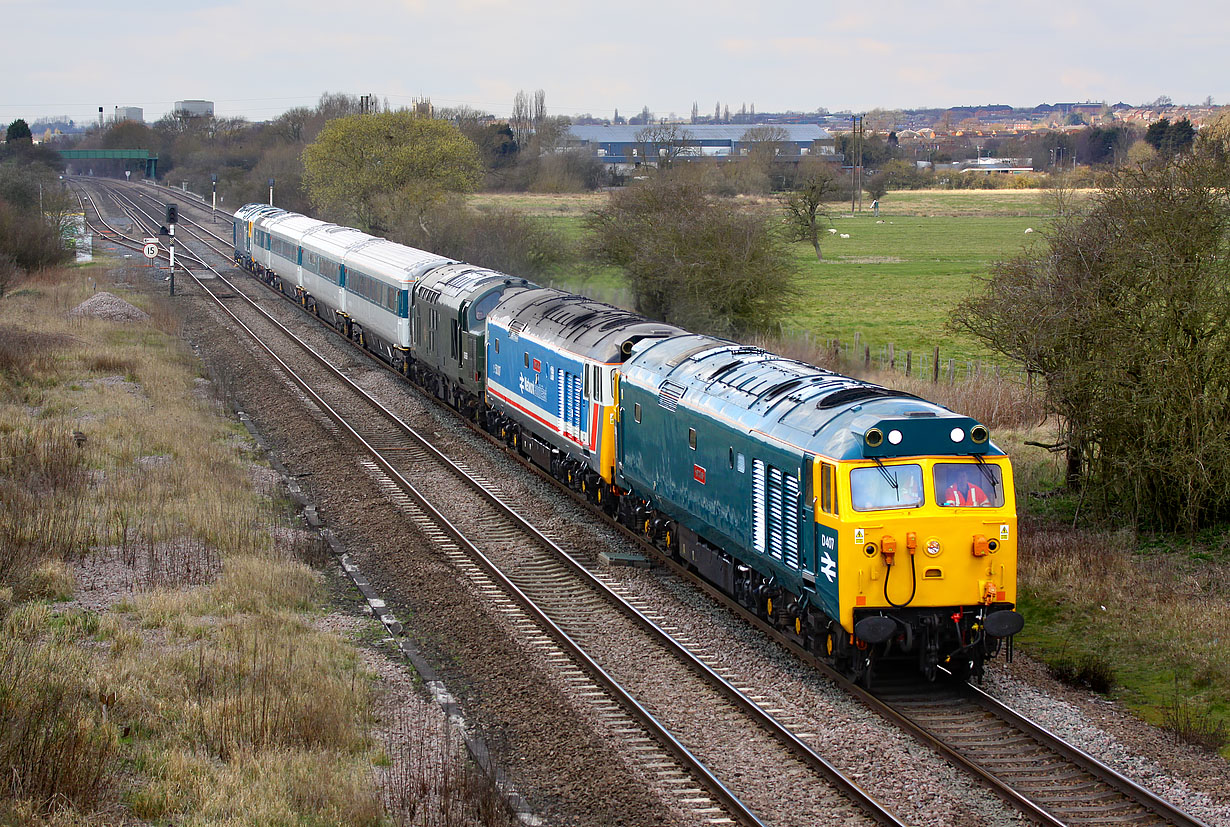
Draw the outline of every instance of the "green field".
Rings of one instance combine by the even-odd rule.
[[[799,267],[800,298],[795,313],[785,322],[786,335],[808,335],[814,342],[835,339],[853,343],[856,335],[877,354],[891,343],[897,352],[929,353],[938,345],[942,359],[973,360],[989,356],[977,344],[945,329],[951,308],[977,288],[977,279],[987,274],[993,262],[1019,254],[1038,242],[1051,214],[1048,192],[1036,190],[936,190],[891,192],[883,199],[880,219],[874,218],[865,200],[864,211],[851,217],[848,205],[830,205],[832,233],[825,232],[822,241],[823,261],[818,263],[808,243],[792,245]],[[485,194],[472,198],[477,207],[508,206],[545,219],[571,242],[584,239],[583,215],[603,203],[606,195]],[[555,284],[609,300],[621,299],[622,277],[616,268],[572,268],[557,275]],[[772,210],[772,199],[762,198],[745,201]]]
[[[895,214],[884,208],[879,221],[867,213],[833,218],[832,226],[836,233],[826,233],[822,242],[823,262],[817,262],[809,244],[793,245],[799,265],[802,297],[796,314],[787,323],[787,332],[808,332],[814,340],[834,338],[851,343],[856,333],[875,350],[892,343],[897,351],[929,352],[938,345],[942,358],[972,359],[986,356],[976,344],[945,329],[952,307],[978,287],[977,279],[987,274],[993,262],[1019,254],[1040,238],[1045,219],[1009,216],[924,216]]]

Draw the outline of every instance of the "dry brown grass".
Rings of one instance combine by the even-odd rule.
[[[36,605],[19,608],[8,615],[0,629],[0,769],[5,779],[3,798],[24,802],[24,809],[45,816],[65,807],[88,812],[104,800],[116,781],[119,768],[119,731],[107,719],[100,700],[92,659],[85,652],[49,633],[50,614],[43,606]]]
[[[913,394],[974,418],[993,429],[1020,429],[1034,427],[1045,419],[1043,397],[1016,375],[987,373],[949,382],[942,379],[936,382],[892,371],[864,370],[862,364],[848,362],[840,352],[829,350],[801,337],[789,337],[784,339],[765,339],[752,342],[773,352],[814,365]]]
[[[1224,641],[1230,639],[1230,559],[1223,539],[1192,546],[1164,536],[1138,537],[1132,532],[1072,528],[1026,520],[1022,525],[1019,560],[1023,600],[1028,620],[1022,643],[1027,650],[1053,665],[1079,662],[1092,655],[1104,661],[1124,699],[1150,719],[1198,743],[1212,743],[1211,733],[1223,732],[1230,717],[1230,662],[1226,662]]]
[[[295,557],[307,546],[285,524],[280,505],[251,486],[252,448],[243,428],[220,417],[218,405],[195,394],[196,360],[174,336],[179,321],[154,303],[151,321],[132,325],[64,316],[90,294],[86,276],[105,281],[98,269],[40,275],[0,302],[0,755],[0,820],[53,823],[109,823],[132,820],[121,799],[141,818],[196,824],[342,823],[376,824],[382,809],[370,775],[369,678],[358,671],[353,647],[310,626],[323,596],[321,576]],[[74,570],[83,563],[123,600],[97,614],[57,603],[72,596]],[[146,304],[123,288],[99,283],[138,304]]]

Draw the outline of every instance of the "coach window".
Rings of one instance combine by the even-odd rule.
[[[529,358],[528,351],[523,353],[524,366],[528,368],[530,364],[530,360]]]
[[[497,338],[493,339],[494,346],[494,350],[497,355],[500,351],[500,340]]]
[[[634,420],[637,424],[641,422],[641,407],[640,403],[634,403]]]
[[[729,467],[733,470],[735,466],[735,452],[732,446],[729,450]]]
[[[689,428],[689,445],[691,450],[696,450],[697,444],[697,436],[695,428]]]

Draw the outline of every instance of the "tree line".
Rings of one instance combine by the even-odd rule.
[[[1079,496],[1078,508],[1138,526],[1191,532],[1230,520],[1230,118],[1225,116],[1195,139],[1189,152],[1116,170],[1086,206],[1064,204],[1040,248],[996,265],[976,294],[960,304],[952,323],[1043,380],[1048,407],[1060,423],[1061,439],[1051,447],[1067,456],[1067,486]]]

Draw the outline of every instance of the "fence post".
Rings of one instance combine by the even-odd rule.
[[[937,345],[934,349],[933,360],[933,374],[932,379],[933,383],[938,383],[940,371],[940,363],[939,348]]]
[[[905,370],[906,376],[912,376],[912,351],[907,350],[906,357],[906,366]]]
[[[955,381],[955,359],[949,358],[947,366],[947,380],[950,385]]]
[[[866,370],[870,370],[871,362],[870,345],[865,345],[864,366]]]
[[[895,357],[894,344],[890,342],[888,345],[888,361],[890,370],[895,371]]]

